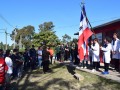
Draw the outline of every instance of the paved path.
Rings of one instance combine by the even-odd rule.
[[[100,71],[91,72],[93,71],[90,69],[80,68],[80,66],[75,65],[69,63],[71,62],[63,62],[68,65],[68,64],[73,67],[74,67],[78,70],[79,70],[91,73],[97,75],[101,77],[115,81],[120,83],[120,72],[113,71],[112,68],[110,68],[109,73],[108,75],[104,75],[100,73],[105,69],[101,68],[100,67]],[[104,66],[104,64],[102,62],[100,66]]]

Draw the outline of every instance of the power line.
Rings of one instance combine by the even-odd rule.
[[[4,21],[10,26],[14,28],[12,24],[9,23],[11,22],[8,22],[0,13],[0,18]]]
[[[101,22],[108,20],[109,22],[110,20],[120,18],[118,17],[112,17],[110,18],[104,19],[92,21],[89,23],[93,23],[92,24],[94,23]],[[69,28],[75,27],[79,27],[79,24],[73,24],[75,25],[66,26],[62,26],[56,27],[56,29]]]

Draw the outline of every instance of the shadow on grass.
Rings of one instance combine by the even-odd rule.
[[[103,78],[99,78],[100,80],[100,82],[97,82],[90,85],[87,85],[80,87],[80,90],[120,90],[120,88],[119,83],[115,82],[111,80],[108,80]]]
[[[11,86],[12,87],[11,90],[18,90],[19,89],[19,90],[26,90],[28,88],[28,86],[31,86],[32,87],[33,86],[34,87],[33,90],[38,90],[41,89],[42,90],[41,87],[39,87],[37,86],[38,82],[34,82],[34,83],[32,83],[29,81],[31,78],[30,77],[32,76],[33,78],[40,77],[41,75],[44,76],[41,80],[47,80],[45,79],[46,77],[50,77],[51,74],[56,73],[57,71],[56,72],[53,72],[53,70],[52,69],[57,69],[57,68],[60,68],[64,66],[64,64],[57,64],[57,65],[53,65],[53,66],[51,66],[51,69],[52,71],[51,72],[49,72],[50,73],[44,76],[42,69],[40,70],[38,69],[35,70],[35,71],[28,71],[24,73],[24,75],[16,81],[14,81],[11,83]],[[26,79],[24,80],[24,84],[23,85],[20,85],[20,82],[24,79]],[[37,86],[37,88],[35,88]],[[39,88],[39,89],[36,89]],[[42,88],[44,88],[42,87]],[[59,71],[59,70],[58,70]],[[55,80],[56,81],[56,80]],[[31,90],[32,90],[32,89]]]
[[[59,72],[59,70],[55,71],[57,72],[52,72],[48,74],[44,74],[46,75],[39,73],[39,69],[38,71],[35,71],[27,72],[24,82],[24,84],[20,85],[19,86],[20,81],[23,80],[23,78],[21,78],[21,80],[18,80],[19,81],[15,84],[16,83],[12,83],[17,86],[15,87],[19,87],[19,89],[19,90],[70,90],[70,89],[73,90],[120,90],[120,88],[119,83],[115,82],[111,80],[106,79],[99,77],[98,77],[99,79],[100,80],[95,83],[91,83],[89,86],[88,84],[80,85],[81,86],[80,89],[77,89],[71,85],[71,82],[77,83],[75,82],[77,81],[73,82],[75,81],[69,81],[69,82],[61,78],[54,78],[51,80],[49,80],[49,79],[53,73]],[[75,73],[75,67],[72,67],[68,65],[65,67],[64,66],[64,64],[53,65],[51,68],[51,69],[55,69],[59,68],[63,67],[62,68],[67,68],[68,72],[72,75],[76,74]],[[31,80],[30,76],[34,74],[45,76],[35,82],[30,82],[30,78]],[[109,88],[111,89],[105,89],[106,84],[107,85],[114,85],[113,89]],[[45,81],[46,82],[43,86],[42,83],[40,86],[40,82],[41,83]],[[86,78],[84,82],[86,82],[84,83],[89,82]],[[18,89],[15,89],[13,90],[18,90]],[[61,70],[63,69],[59,69]],[[80,82],[79,84],[81,84]]]

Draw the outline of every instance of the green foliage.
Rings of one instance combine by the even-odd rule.
[[[60,42],[58,38],[55,33],[55,31],[53,31],[54,26],[52,22],[46,22],[44,23],[39,25],[40,30],[39,28],[40,32],[39,33],[34,35],[33,44],[36,46],[40,46],[44,44],[45,45],[49,46],[53,46]]]
[[[44,23],[39,25],[39,30],[42,31],[49,31],[47,30],[52,31],[53,31],[54,27],[53,22],[44,22]]]
[[[35,32],[35,30],[33,26],[29,25],[25,27],[24,27],[21,29],[16,29],[13,31],[11,35],[10,35],[12,40],[14,40],[15,31],[14,33],[15,30],[16,30],[17,33],[16,34],[15,39],[16,43],[19,43],[20,38],[22,42],[22,44],[26,47],[30,47],[32,43],[31,42],[32,39]]]
[[[63,43],[67,43],[71,41],[71,37],[69,35],[65,34],[66,35],[62,36],[62,41]]]

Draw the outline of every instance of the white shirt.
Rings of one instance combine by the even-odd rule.
[[[42,59],[42,50],[38,50],[37,54],[38,52],[38,59]]]
[[[100,60],[100,55],[99,57],[100,53],[100,48],[98,43],[95,43],[94,47],[93,45],[91,45],[92,51],[92,61],[95,62],[99,62]]]
[[[101,50],[102,50],[104,54],[103,57],[103,61],[106,63],[110,63],[111,59],[111,53],[112,47],[110,43],[106,45],[108,46],[106,48],[102,47]]]
[[[10,57],[7,57],[6,56],[5,61],[8,67],[8,69],[7,73],[12,74],[13,72],[13,63]]]
[[[111,44],[112,44],[112,51],[115,51],[115,54],[112,54],[112,58],[115,59],[120,59],[120,58],[119,54],[120,56],[119,51],[119,46],[120,48],[119,44],[120,46],[120,40],[117,38],[114,43],[114,46],[113,44],[113,40]]]

